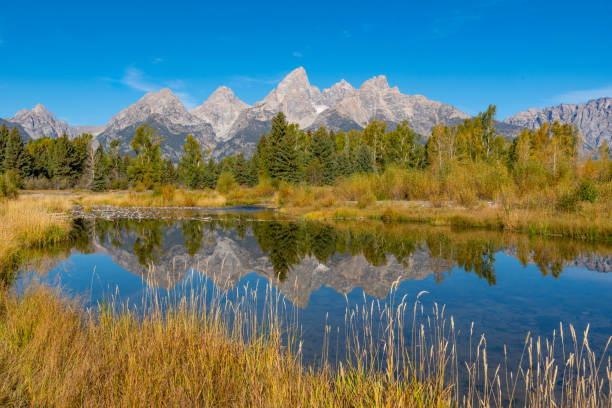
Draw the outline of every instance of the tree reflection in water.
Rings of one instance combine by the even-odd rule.
[[[215,231],[221,230],[232,233],[236,240],[243,240],[250,235],[254,238],[261,251],[269,260],[279,281],[284,281],[290,271],[307,257],[313,257],[322,263],[327,263],[334,255],[351,256],[362,256],[370,265],[377,267],[387,265],[393,257],[396,262],[408,267],[415,252],[425,250],[432,261],[432,274],[437,260],[446,265],[450,263],[487,281],[491,285],[495,285],[497,280],[495,268],[496,254],[503,251],[516,258],[524,265],[534,262],[544,276],[551,275],[556,278],[562,273],[564,267],[578,258],[595,254],[606,256],[612,252],[610,245],[586,243],[579,241],[533,237],[523,235],[486,231],[454,231],[444,228],[404,224],[389,224],[371,221],[323,223],[311,221],[295,222],[272,217],[261,219],[251,216],[227,214],[208,221],[196,220],[185,220],[175,221],[156,219],[74,220],[70,242],[59,247],[47,249],[48,253],[69,252],[70,247],[86,254],[94,250],[93,237],[102,245],[108,242],[114,247],[130,247],[141,265],[148,266],[155,263],[165,251],[164,240],[170,229],[180,227],[187,254],[192,257],[200,251],[204,244],[215,246]],[[442,282],[444,275],[438,272],[435,279]]]

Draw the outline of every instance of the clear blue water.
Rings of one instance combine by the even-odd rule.
[[[405,297],[411,305],[419,292],[428,291],[419,298],[427,310],[435,303],[445,305],[447,317],[452,315],[460,332],[459,347],[467,347],[467,334],[473,321],[475,337],[486,333],[488,351],[492,360],[501,358],[504,343],[516,357],[521,352],[526,333],[548,338],[560,323],[572,323],[579,333],[590,323],[590,345],[600,353],[612,331],[612,263],[609,248],[570,241],[556,241],[480,231],[454,231],[406,225],[390,225],[365,222],[330,224],[296,222],[251,214],[216,216],[209,220],[148,220],[82,221],[73,247],[38,264],[23,268],[15,284],[21,292],[34,282],[57,286],[68,296],[77,296],[85,307],[96,307],[104,302],[128,303],[137,309],[151,295],[176,299],[191,292],[217,289],[239,297],[245,286],[264,288],[269,285],[297,310],[305,361],[314,361],[322,352],[325,327],[330,326],[330,360],[341,359],[346,351],[336,337],[344,325],[346,308],[374,301],[384,303]],[[398,282],[396,293],[391,294],[393,282]]]

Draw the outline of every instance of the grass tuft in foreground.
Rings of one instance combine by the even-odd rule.
[[[303,406],[474,407],[537,406],[608,407],[612,400],[610,393],[611,368],[605,354],[598,359],[589,347],[587,329],[581,341],[570,325],[569,332],[545,341],[528,336],[518,369],[513,372],[507,366],[490,366],[483,336],[468,361],[460,362],[457,352],[457,334],[453,320],[444,317],[444,309],[436,307],[426,314],[418,300],[412,307],[403,300],[392,306],[378,308],[374,303],[346,310],[346,334],[347,363],[332,367],[328,362],[329,338],[323,349],[322,362],[314,368],[304,366],[301,361],[299,338],[294,336],[291,322],[283,319],[284,302],[275,293],[267,292],[263,313],[257,313],[256,292],[248,291],[236,302],[218,292],[209,304],[197,296],[178,299],[172,307],[165,307],[162,299],[152,299],[143,316],[126,310],[114,314],[108,306],[83,314],[80,304],[60,299],[50,290],[38,287],[19,297],[5,290],[0,293],[0,404],[7,406],[109,406]]]
[[[0,200],[0,278],[5,274],[13,270],[21,263],[31,258],[31,252],[40,249],[53,246],[68,240],[71,228],[70,220],[63,216],[72,208],[70,202],[59,197],[42,197],[22,196],[15,200]]]

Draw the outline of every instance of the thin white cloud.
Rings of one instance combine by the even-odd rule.
[[[255,84],[274,85],[278,83],[283,79],[285,75],[274,77],[255,77],[240,75],[231,77],[231,83],[240,86],[249,86]]]
[[[301,58],[303,57],[302,53],[301,53],[298,51],[294,51],[293,54],[294,57]]]
[[[144,72],[140,70],[133,67],[129,67],[125,72],[124,76],[118,82],[129,87],[140,91],[147,92],[151,92],[156,91],[164,87],[154,83],[145,78]]]
[[[157,57],[159,58],[154,58],[152,62],[154,64],[159,64],[163,62],[165,60],[162,58]]]
[[[590,100],[597,99],[603,97],[612,97],[612,85],[609,85],[598,88],[571,91],[561,94],[557,95],[550,99],[551,102],[556,103],[566,103],[571,104],[584,103]]]
[[[128,67],[121,79],[103,78],[102,79],[109,82],[118,83],[133,89],[144,92],[156,92],[163,88],[170,88],[181,101],[182,101],[186,108],[190,109],[196,106],[197,102],[195,100],[188,92],[184,91],[186,85],[184,81],[180,79],[175,79],[163,81],[155,81],[150,78],[141,70],[134,67]]]

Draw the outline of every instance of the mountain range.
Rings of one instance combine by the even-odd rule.
[[[237,98],[231,89],[221,86],[201,105],[189,111],[169,88],[149,93],[111,118],[105,126],[71,126],[66,122],[58,119],[40,103],[31,110],[23,109],[13,117],[0,120],[10,127],[17,126],[25,138],[58,137],[63,134],[74,137],[84,132],[91,133],[106,147],[114,140],[119,140],[124,152],[129,151],[130,142],[137,127],[144,123],[152,125],[165,140],[163,147],[164,154],[176,161],[180,158],[186,137],[190,133],[218,159],[241,152],[250,156],[262,134],[269,130],[271,120],[277,112],[284,111],[290,123],[298,123],[302,129],[315,129],[322,125],[334,130],[362,129],[374,119],[385,121],[390,129],[406,119],[417,133],[427,137],[435,124],[453,125],[471,116],[450,105],[429,99],[421,95],[402,94],[397,87],[390,87],[385,76],[381,75],[367,80],[358,89],[343,80],[322,91],[311,85],[304,68],[300,67],[291,72],[262,100],[251,106]],[[532,108],[495,123],[499,133],[508,137],[516,135],[524,128],[534,129],[543,123],[557,120],[576,125],[583,136],[583,147],[586,151],[595,149],[605,141],[612,144],[612,98],[602,98],[583,104],[568,105],[564,104],[539,110]]]

